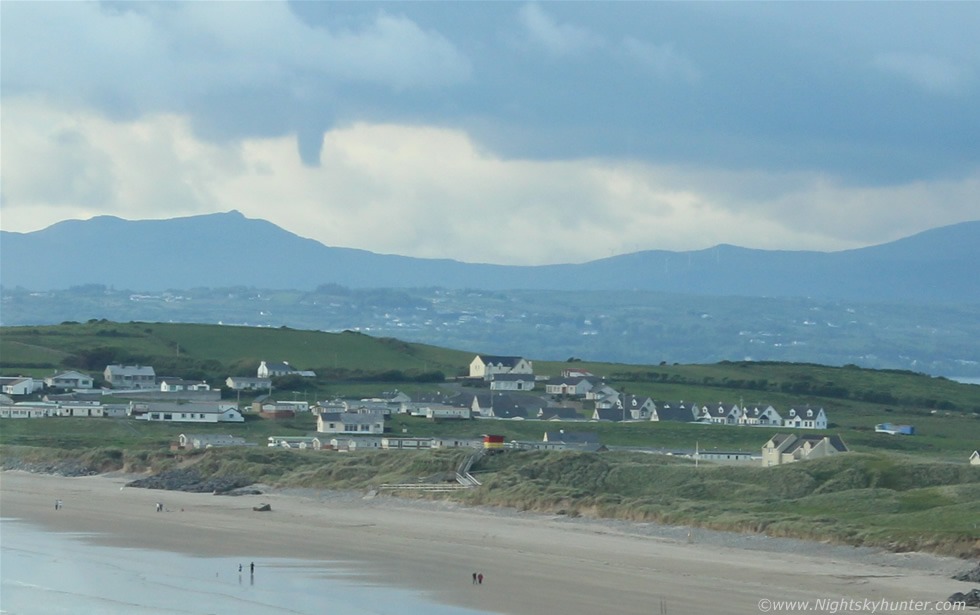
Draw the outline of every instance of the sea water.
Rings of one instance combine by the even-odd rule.
[[[250,571],[251,559],[194,557],[166,552],[93,545],[84,535],[47,532],[18,520],[0,518],[0,613],[14,615],[117,615],[214,614],[255,615],[273,613],[307,615],[327,613],[358,615],[486,615],[476,611],[428,602],[424,594],[378,585],[354,570],[339,568],[333,563],[283,559],[257,558],[254,576]]]

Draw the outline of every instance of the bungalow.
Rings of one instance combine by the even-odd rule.
[[[57,416],[62,417],[101,417],[105,416],[103,406],[97,402],[76,402],[72,403],[58,403]]]
[[[526,374],[533,375],[533,369],[532,362],[521,357],[511,356],[478,355],[470,362],[469,378],[481,378],[487,380],[495,374]]]
[[[380,414],[364,414],[348,412],[339,413],[322,413],[317,416],[317,433],[349,433],[380,434],[384,432],[384,416]]]
[[[12,419],[23,418],[42,418],[56,416],[57,408],[54,404],[38,403],[31,403],[9,404],[5,403],[0,405],[0,418],[8,418]]]
[[[701,407],[697,412],[697,421],[704,423],[730,425],[738,424],[742,412],[737,404],[727,407],[721,402],[716,405],[706,405]]]
[[[783,423],[782,419],[776,410],[770,405],[764,407],[760,405],[756,405],[751,407],[743,407],[739,420],[739,425],[760,426],[781,426]]]
[[[150,421],[211,423],[226,422],[244,422],[244,418],[234,405],[215,403],[209,403],[131,402],[129,410],[129,415],[136,419]]]
[[[153,367],[149,366],[127,366],[114,364],[106,367],[104,371],[104,379],[112,388],[123,389],[143,389],[156,388],[156,376]]]
[[[814,409],[807,406],[805,407],[791,407],[788,411],[788,417],[783,421],[783,426],[791,428],[818,429],[827,429],[827,418],[824,412],[823,408]]]
[[[160,380],[160,388],[161,392],[201,391],[207,391],[211,390],[210,386],[205,381],[185,380],[178,378],[166,378]]]
[[[432,420],[439,419],[472,419],[472,411],[468,408],[463,408],[443,405],[439,406],[434,405],[425,407],[423,416],[428,419]]]
[[[263,418],[274,419],[287,418],[291,418],[295,416],[295,410],[293,406],[285,405],[270,398],[266,397],[266,399],[253,401],[251,408],[253,412],[258,414]]]
[[[315,373],[311,371],[307,371],[295,370],[287,361],[277,362],[271,362],[261,361],[257,371],[257,378],[269,378],[296,375],[304,377],[316,377]]]
[[[30,377],[20,376],[14,377],[0,377],[0,392],[6,395],[17,396],[30,395],[42,387],[44,381],[36,380]]]
[[[535,386],[535,379],[533,374],[528,375],[522,374],[491,374],[488,378],[490,381],[490,390],[513,391],[526,391],[533,390]]]
[[[760,459],[758,454],[746,451],[738,451],[700,450],[695,453],[694,457],[699,460],[717,462],[721,463],[732,462],[754,461]]]
[[[829,456],[839,453],[848,452],[848,449],[839,435],[829,436],[812,435],[776,434],[762,447],[762,465],[766,467]]]
[[[561,371],[561,378],[587,378],[594,377],[594,374],[587,370],[579,368],[566,368]]]
[[[94,385],[94,379],[76,371],[66,371],[44,378],[45,385],[50,388],[69,389],[92,389]]]
[[[605,383],[598,384],[594,384],[592,388],[586,393],[585,400],[594,400],[599,401],[613,396],[618,397],[619,393],[612,387]]]
[[[182,449],[201,449],[230,446],[243,446],[247,444],[244,438],[233,436],[229,434],[180,434],[178,438],[178,447]]]
[[[553,379],[546,382],[545,387],[545,392],[552,395],[564,395],[580,397],[586,395],[593,387],[592,381],[585,377],[564,377],[566,378]]]
[[[697,404],[691,404],[681,401],[679,402],[661,402],[656,404],[653,412],[650,418],[651,421],[672,422],[694,422],[697,409]]]
[[[254,390],[265,390],[271,387],[271,378],[248,377],[234,376],[229,376],[226,380],[226,386],[232,390],[243,390],[247,391]]]

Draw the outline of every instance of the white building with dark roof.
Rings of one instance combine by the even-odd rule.
[[[481,378],[489,381],[494,374],[528,374],[533,375],[533,367],[532,362],[521,357],[511,356],[481,355],[476,355],[470,364],[469,373],[469,378]]]

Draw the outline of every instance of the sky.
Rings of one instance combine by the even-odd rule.
[[[696,250],[726,243],[750,248],[835,251],[883,243],[928,229],[980,218],[980,6],[978,2],[243,2],[30,2],[0,1],[0,230],[30,233],[63,220],[109,215],[131,220],[179,217],[235,210],[329,245],[418,257],[519,265],[583,262],[641,250]]]

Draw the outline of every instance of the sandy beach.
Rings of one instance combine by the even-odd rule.
[[[970,567],[972,562],[919,554],[899,554],[774,539],[769,549],[761,536],[748,548],[741,548],[738,541],[702,531],[657,531],[648,524],[596,521],[469,508],[450,503],[314,491],[274,492],[237,497],[125,488],[128,478],[108,476],[65,478],[13,471],[0,474],[0,516],[24,520],[49,531],[92,534],[87,539],[103,545],[133,547],[210,557],[233,556],[249,561],[276,557],[331,562],[362,573],[365,582],[424,591],[433,601],[473,609],[518,615],[598,613],[615,614],[669,613],[680,614],[791,612],[759,601],[851,600],[865,602],[940,601],[954,592],[972,589],[971,585],[950,579],[950,573]],[[910,608],[878,609],[877,613],[944,612]],[[470,582],[473,571],[484,574],[484,585],[475,589]],[[272,512],[253,512],[258,503],[271,503]],[[165,512],[156,512],[156,502],[164,503]],[[64,507],[55,511],[55,501],[60,499]]]

